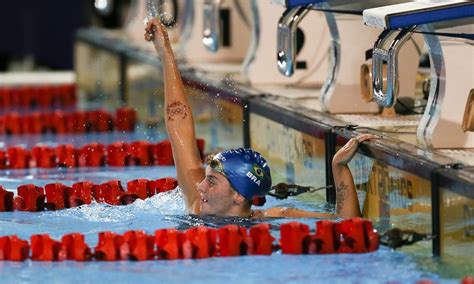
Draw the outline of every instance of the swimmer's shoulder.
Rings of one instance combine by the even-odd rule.
[[[338,217],[334,214],[321,212],[315,212],[303,210],[295,208],[279,207],[275,207],[264,210],[253,210],[252,218],[276,218],[280,217],[293,218],[331,218]]]

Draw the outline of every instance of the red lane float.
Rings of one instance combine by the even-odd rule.
[[[1,150],[0,151],[0,170],[6,169],[7,167],[7,155],[5,151]]]
[[[65,115],[66,123],[66,129],[71,129],[73,134],[74,133],[83,133],[87,132],[87,129],[90,129],[90,126],[88,125],[87,114],[85,111],[79,111],[72,113],[68,113]]]
[[[249,233],[250,238],[251,242],[248,244],[250,245],[249,250],[249,254],[254,255],[270,255],[273,250],[273,243],[275,239],[270,233],[270,224],[263,223],[254,226],[250,228]]]
[[[153,161],[153,144],[150,143],[146,141],[135,141],[131,143],[129,152],[130,154],[131,162],[133,165],[144,166],[150,166],[154,164]]]
[[[0,185],[0,212],[11,211],[13,210],[13,192],[7,191],[2,187]]]
[[[130,145],[126,143],[119,141],[121,142],[116,142],[111,144],[107,146],[107,159],[106,161],[107,165],[113,166],[122,167],[130,165],[130,157],[131,159],[130,150]]]
[[[22,261],[26,260],[29,256],[29,250],[30,250],[28,242],[25,240],[20,239],[14,235],[12,236],[6,236],[0,237],[0,260],[13,261]]]
[[[152,147],[152,155],[155,162],[155,165],[161,165],[165,166],[174,165],[174,162],[172,152],[171,142],[168,140],[163,140]],[[196,141],[197,148],[203,161],[204,161],[204,157],[205,141],[206,140],[198,138]]]
[[[22,169],[36,167],[43,168],[66,167],[70,168],[77,167],[100,167],[105,165],[119,167],[130,166],[134,165],[139,166],[150,166],[155,165],[166,166],[170,166],[174,165],[170,141],[166,140],[156,144],[152,144],[146,141],[135,141],[128,143],[120,141],[107,145],[94,142],[85,145],[80,148],[76,148],[71,144],[63,144],[52,147],[42,144],[38,144],[33,147],[31,151],[19,146],[15,146],[9,147],[6,151],[0,150],[0,169]],[[204,144],[204,139],[197,139],[197,143]]]
[[[175,229],[161,229],[156,231],[155,232],[155,243],[157,247],[157,253],[158,259],[164,259],[168,260],[183,259],[183,245],[186,239],[186,235],[182,232]]]
[[[137,116],[136,111],[132,108],[127,107],[123,107],[116,110],[116,127],[118,131],[122,131],[127,132],[134,131],[135,126],[137,121]]]
[[[26,211],[35,212],[44,210],[45,198],[46,198],[44,190],[42,187],[39,187],[32,184],[28,184],[26,185],[22,185],[17,188],[18,195],[14,199],[14,209],[20,211]]]
[[[168,165],[172,165],[174,164],[171,144],[169,140],[165,140],[156,144],[153,149],[153,156],[156,165],[160,165],[164,166]]]
[[[0,117],[0,133],[6,133],[6,124],[5,117],[1,116]]]
[[[199,226],[183,232],[172,228],[155,230],[154,235],[149,235],[140,230],[127,231],[122,235],[111,232],[99,232],[99,241],[93,253],[84,240],[84,235],[77,233],[68,234],[62,237],[60,241],[53,240],[49,235],[45,234],[31,236],[31,256],[29,244],[15,236],[8,236],[0,237],[0,260],[12,260],[21,261],[30,258],[36,261],[60,261],[64,260],[87,261],[92,260],[107,261],[130,260],[140,261],[151,260],[200,259],[212,257],[226,257],[248,255],[269,255],[278,247],[274,243],[275,239],[270,233],[270,224],[258,224],[249,229],[235,225],[229,225],[216,229]],[[331,242],[335,243],[331,253],[364,253],[376,250],[378,246],[378,238],[372,238],[373,245],[368,238],[358,240],[358,236],[377,235],[372,228],[371,222],[360,218],[354,218],[337,223],[330,221],[317,221],[317,235],[311,235],[308,226],[297,222],[286,223],[280,226],[281,239],[279,241],[283,253],[290,254],[310,254],[328,253],[332,249],[326,248],[325,252],[320,246],[313,246],[315,238],[324,241],[330,238],[329,242],[323,245],[331,246]]]
[[[78,163],[79,167],[100,167],[105,165],[106,158],[105,157],[105,146],[101,144],[97,143],[91,143],[84,146],[80,149],[78,159]]]
[[[152,181],[145,179],[135,179],[137,180],[129,181],[127,184],[127,188],[129,193],[135,194],[138,198],[143,199],[147,199],[145,198],[151,197],[156,194],[155,185],[156,183]]]
[[[87,131],[90,132],[111,132],[114,128],[114,120],[111,114],[103,110],[92,110],[94,111],[90,111],[86,112],[86,116],[88,128]]]
[[[66,259],[68,260],[81,261],[88,261],[92,259],[92,254],[90,249],[85,242],[84,235],[77,233],[70,233],[72,234],[64,235],[61,239],[61,243],[63,255],[60,260]]]
[[[51,239],[48,234],[41,234],[39,235],[31,235],[31,259],[37,261],[56,261],[61,260],[59,256],[61,249],[61,242]]]
[[[184,258],[191,259],[201,259],[216,256],[218,252],[216,247],[217,241],[217,230],[210,228],[200,226],[189,229],[185,232],[186,236],[186,240],[183,246],[183,254]]]
[[[176,179],[168,177],[164,178],[157,179],[154,183],[155,194],[168,191],[173,189],[177,187],[178,186],[178,182]]]
[[[8,168],[13,169],[21,169],[28,168],[31,158],[31,153],[27,150],[21,147],[15,146],[16,147],[11,147],[7,149]]]
[[[176,179],[168,177],[155,180],[138,179],[127,182],[127,191],[123,188],[119,180],[112,180],[98,185],[87,181],[79,182],[75,183],[70,187],[60,183],[54,183],[48,184],[43,187],[39,187],[32,184],[22,185],[17,188],[18,196],[14,197],[12,192],[6,190],[0,186],[0,212],[17,210],[34,212],[46,210],[58,210],[76,207],[85,204],[90,204],[92,200],[113,205],[125,205],[133,203],[137,199],[145,199],[159,193],[169,191],[175,189],[178,184]]]
[[[34,112],[27,114],[22,114],[12,111],[0,116],[0,134],[16,135],[23,134],[30,134],[53,133],[57,134],[72,133],[97,132],[110,132],[115,129],[124,132],[133,131],[137,122],[136,117],[135,110],[130,108],[122,108],[117,110],[116,116],[124,116],[114,118],[112,114],[104,110],[76,111],[64,111],[58,110],[46,113]]]
[[[124,243],[121,245],[120,250],[121,260],[132,260],[139,261],[150,260],[154,259],[155,254],[154,245],[154,240],[153,236],[147,235],[144,231],[139,230],[135,231],[131,231],[125,232],[124,237]]]
[[[74,148],[75,147],[71,144],[62,144],[64,145],[60,145],[56,146],[55,150],[55,154],[57,159],[57,166],[59,167],[63,167],[72,168],[77,167],[78,163],[79,150]]]
[[[39,107],[47,108],[58,107],[70,107],[75,106],[77,101],[76,90],[76,84],[58,84],[56,85],[35,85],[13,86],[0,88],[0,109],[7,109],[18,107],[24,108]]]
[[[23,124],[18,113],[12,112],[10,112],[4,115],[3,114],[4,126],[4,133],[7,134],[17,135],[18,134],[22,134],[23,130],[22,125],[23,127]]]
[[[84,181],[82,182],[74,183],[68,193],[69,198],[69,203],[70,207],[76,207],[85,204],[90,204],[92,200],[92,195],[93,189],[96,185],[88,181]]]
[[[330,254],[335,252],[337,248],[336,247],[336,235],[334,232],[334,225],[336,224],[330,221],[324,220],[316,222],[316,235],[312,236],[312,240],[310,249],[310,253]]]
[[[283,254],[316,254],[339,253],[363,253],[377,250],[379,246],[379,238],[370,221],[360,218],[352,218],[338,223],[334,223],[330,221],[317,221],[316,235],[310,235],[309,228],[307,225],[296,222],[292,222],[281,225],[281,234],[280,244]]]
[[[339,236],[339,241],[338,252],[343,253],[359,253],[368,251],[372,251],[378,249],[378,237],[374,231],[370,222],[361,218],[351,218],[353,219],[345,220],[336,224],[335,229],[336,236]]]
[[[107,261],[114,261],[121,260],[120,252],[120,248],[124,242],[123,236],[116,234],[112,232],[99,232],[99,244],[95,247],[95,251],[94,256],[96,260]]]
[[[310,238],[310,231],[309,226],[301,223],[295,222],[289,222],[281,225],[280,230],[281,234],[280,245],[283,254],[304,254],[308,253],[309,242]]]
[[[248,244],[247,245],[248,239],[247,232],[246,228],[235,225],[228,225],[218,229],[219,245],[219,252],[220,256],[238,256],[247,254]]]
[[[58,110],[59,111],[56,111],[51,114],[47,114],[43,115],[44,123],[44,129],[43,133],[48,132],[50,132],[58,134],[62,134],[70,132],[68,130],[71,132],[75,132],[67,123],[68,114]]]
[[[105,183],[104,183],[97,187],[99,192],[97,196],[93,195],[96,200],[100,200],[108,204],[113,205],[120,205],[121,203],[122,198],[125,192],[119,180],[112,180]]]
[[[57,163],[56,160],[57,158],[55,149],[44,145],[38,145],[32,148],[32,162],[35,162],[30,166],[32,167],[47,168],[51,168],[56,167]]]
[[[47,126],[44,125],[44,121],[41,119],[43,118],[42,114],[38,112],[35,112],[27,116],[22,117],[22,125],[24,125],[24,131],[25,133],[36,134],[40,134],[46,132]]]
[[[6,88],[2,87],[4,88],[0,88],[0,107],[9,107],[11,104],[11,97],[8,88]]]
[[[67,194],[68,191],[70,191],[70,188],[60,183],[52,183],[54,184],[49,184],[45,185],[46,196],[47,204],[50,205],[47,209],[54,210],[63,210],[61,209],[69,208],[69,200]]]

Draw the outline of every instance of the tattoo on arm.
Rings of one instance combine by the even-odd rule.
[[[338,215],[341,211],[343,206],[343,204],[347,196],[348,188],[348,187],[342,180],[336,188],[336,212]]]
[[[167,106],[166,110],[168,118],[168,120],[172,121],[176,118],[180,118],[183,119],[187,117],[187,106],[179,101],[174,101],[167,105]]]

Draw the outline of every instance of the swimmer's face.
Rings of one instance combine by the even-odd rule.
[[[235,205],[235,198],[238,193],[232,189],[231,185],[225,177],[208,166],[206,169],[206,175],[203,181],[198,186],[198,190],[201,195],[200,205],[201,207],[201,214],[206,215],[228,216]]]

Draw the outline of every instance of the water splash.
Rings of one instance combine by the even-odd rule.
[[[160,19],[163,23],[170,23],[174,21],[174,16],[166,11],[165,12],[165,8],[166,4],[157,5],[157,0],[146,0],[145,4],[146,6],[146,16],[144,20],[144,22],[145,26],[147,22],[154,18],[159,17]]]
[[[69,210],[60,212],[60,211],[54,212],[62,217],[69,215],[71,217],[87,221],[106,223],[113,222],[119,222],[130,221],[134,219],[135,217],[131,211],[131,208],[123,207],[112,206],[105,204],[96,203],[92,203],[92,204],[70,209]]]
[[[132,205],[135,209],[139,211],[150,210],[155,210],[160,213],[164,215],[177,214],[186,214],[186,208],[181,189],[178,187],[174,190],[158,194],[152,197],[145,200],[139,200],[135,201]]]
[[[146,0],[146,4],[145,2],[146,8],[146,16],[145,21],[148,21],[158,16],[159,14],[157,9],[156,8],[155,4],[155,0]]]
[[[145,200],[138,199],[132,204],[124,206],[113,206],[102,203],[93,203],[89,205],[84,205],[79,207],[58,211],[50,212],[49,215],[56,217],[69,217],[83,221],[107,223],[132,222],[136,219],[142,219],[146,218],[150,215],[154,215],[158,216],[163,215],[186,214],[186,210],[181,190],[178,188],[174,190],[158,194]]]

